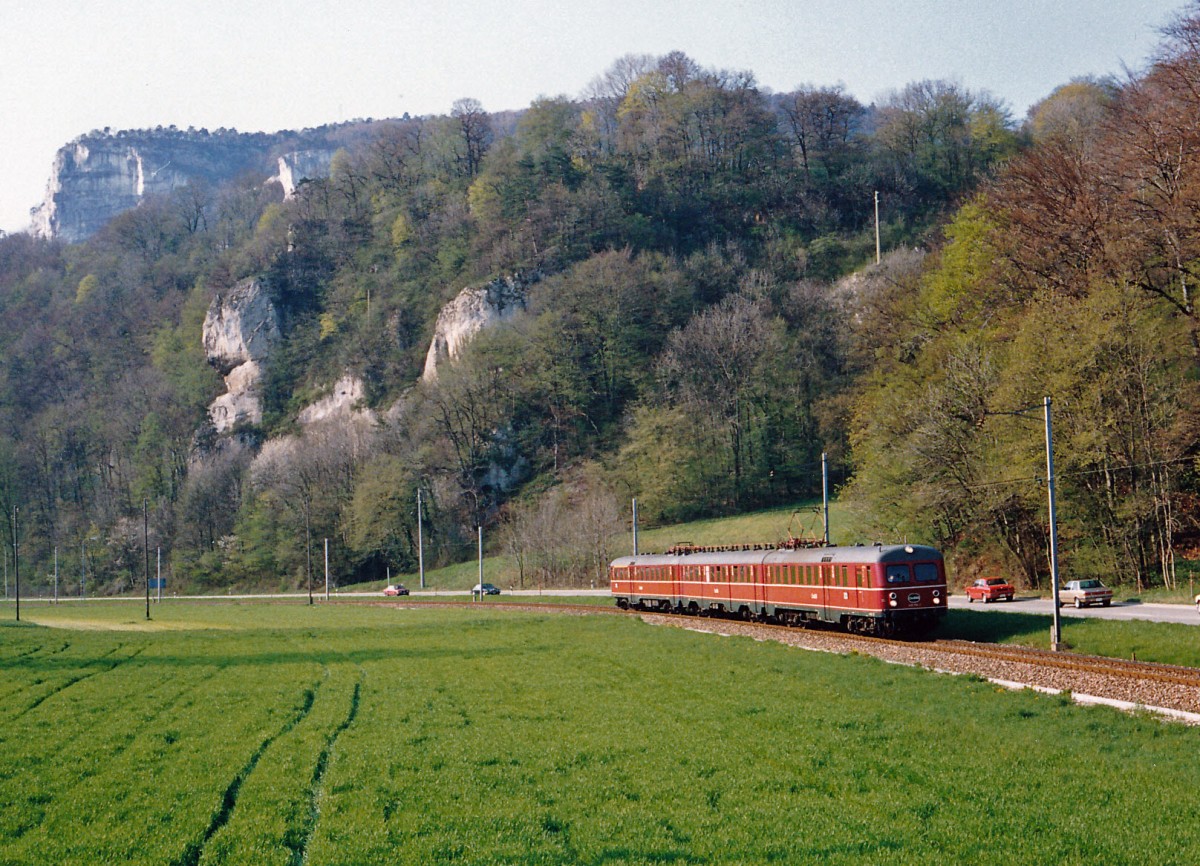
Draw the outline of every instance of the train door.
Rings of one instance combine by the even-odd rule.
[[[828,564],[824,559],[818,570],[820,588],[819,593],[821,606],[820,610],[821,620],[830,621],[830,610],[831,594],[834,590],[833,583],[833,566]]]
[[[754,602],[752,610],[757,614],[765,613],[767,583],[779,570],[778,566],[769,565],[764,562],[755,566],[753,582],[753,596]]]

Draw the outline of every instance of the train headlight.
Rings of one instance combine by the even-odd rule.
[[[889,599],[894,602],[897,598],[897,593],[892,591],[889,595]]]

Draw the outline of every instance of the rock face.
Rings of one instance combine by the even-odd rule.
[[[87,133],[61,148],[55,157],[44,200],[30,211],[34,235],[71,242],[83,241],[119,213],[134,207],[148,196],[168,193],[195,181],[214,186],[247,176],[278,181],[289,196],[303,180],[327,176],[332,156],[339,147],[351,147],[375,137],[387,125],[401,121],[360,121],[293,132],[261,133],[166,129]]]
[[[335,383],[330,394],[301,410],[297,419],[300,425],[305,426],[327,422],[374,422],[375,418],[373,411],[362,407],[365,401],[365,388],[362,380],[348,373]]]
[[[147,196],[168,193],[193,181],[217,184],[249,171],[268,175],[265,149],[267,136],[230,134],[168,133],[145,132],[84,136],[57,151],[43,203],[31,211],[34,234],[76,243],[97,231],[112,217],[135,206]]]
[[[279,156],[277,162],[277,172],[273,179],[281,184],[286,198],[291,198],[300,184],[307,180],[327,177],[334,152],[327,150],[306,150],[296,151]]]
[[[453,360],[460,356],[465,346],[481,331],[508,319],[525,309],[526,289],[540,279],[539,272],[499,278],[479,287],[467,287],[441,310],[436,321],[434,333],[424,366],[422,381],[429,383],[436,381],[439,364]]]
[[[239,283],[229,292],[214,299],[205,319],[202,336],[206,357],[224,378],[228,392],[216,399],[209,407],[209,416],[218,433],[227,432],[240,422],[259,423],[262,419],[261,399],[258,388],[262,373],[261,363],[281,337],[278,315],[262,282],[254,277]]]

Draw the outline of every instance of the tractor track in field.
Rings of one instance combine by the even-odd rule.
[[[522,604],[514,602],[432,602],[438,605],[584,615],[614,615],[637,616],[648,623],[727,635],[740,635],[816,650],[838,653],[870,655],[888,661],[943,672],[973,675],[1011,687],[1026,687],[1049,692],[1069,693],[1082,703],[1112,703],[1126,709],[1145,708],[1190,724],[1200,724],[1200,669],[1060,651],[1056,652],[1012,645],[985,644],[959,640],[894,640],[857,635],[821,628],[800,628],[728,619],[661,614],[585,605]],[[394,606],[418,608],[431,602],[416,602]]]
[[[188,844],[179,858],[172,862],[171,866],[198,866],[206,847],[215,834],[228,823],[236,807],[241,788],[267,750],[273,743],[293,730],[312,710],[321,681],[319,680],[304,691],[301,705],[279,730],[265,738],[223,791],[218,809],[214,813],[202,836]]]
[[[70,687],[99,675],[111,672],[121,665],[134,659],[145,651],[146,647],[140,647],[128,655],[115,659],[111,658],[112,654],[123,648],[125,644],[121,644],[97,660],[92,669],[70,677],[33,701],[8,719],[9,723],[14,722],[40,706],[48,700],[60,694]]]
[[[308,787],[308,810],[299,834],[299,838],[294,842],[285,839],[285,845],[290,849],[289,866],[302,866],[308,861],[308,850],[317,826],[320,815],[320,804],[324,790],[324,780],[330,758],[340,735],[352,725],[357,716],[360,702],[363,673],[360,667],[358,679],[355,683],[346,718],[328,733],[323,749],[318,756]]]

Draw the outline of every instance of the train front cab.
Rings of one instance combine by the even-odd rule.
[[[947,589],[943,557],[935,548],[905,545],[881,549],[877,574],[882,590],[879,594],[877,632],[883,634],[921,634],[930,631],[947,612]]]

